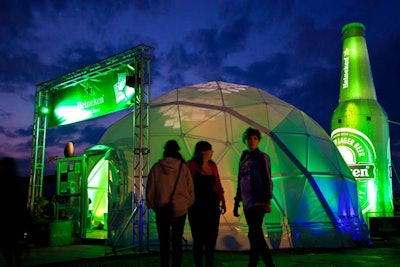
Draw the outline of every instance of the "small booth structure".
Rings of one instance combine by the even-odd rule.
[[[102,240],[104,244],[112,244],[118,242],[132,243],[131,237],[124,241],[121,240],[122,232],[125,232],[123,236],[128,237],[133,235],[133,229],[135,220],[131,220],[131,215],[134,205],[132,197],[134,185],[131,179],[122,180],[119,174],[121,169],[118,162],[114,160],[115,156],[115,152],[112,148],[102,145],[96,145],[85,150],[84,154],[78,157],[64,158],[58,160],[56,192],[56,221],[53,223],[58,230],[53,230],[50,237],[51,245],[60,245],[79,242],[83,239]],[[122,227],[126,222],[127,226]]]

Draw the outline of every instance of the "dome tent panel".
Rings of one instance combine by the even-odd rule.
[[[274,178],[274,199],[272,205],[272,214],[277,213],[275,216],[276,217],[281,214],[287,214],[286,220],[292,223],[295,219],[295,215],[297,214],[299,206],[297,205],[300,201],[302,199],[305,185],[307,181],[305,177],[300,175],[298,176],[290,176]],[[266,223],[270,223],[271,219],[269,215],[266,219]],[[274,220],[280,222],[281,219],[277,218]],[[296,205],[293,205],[294,202]]]
[[[291,160],[293,161],[295,165],[296,163],[300,164],[304,167],[308,166],[307,165],[308,157],[309,144],[308,140],[309,138],[305,134],[301,134],[288,132],[289,133],[282,133],[284,134],[277,133],[276,136],[285,146],[285,149],[282,149],[284,153],[286,153],[290,159],[290,157],[295,157],[296,161]]]
[[[337,220],[339,207],[335,207],[336,203],[328,206],[327,201],[315,180],[325,175],[335,183],[341,183],[348,173],[348,167],[341,169],[344,165],[336,164],[340,156],[335,146],[316,144],[322,141],[331,142],[328,136],[321,127],[301,111],[258,88],[221,82],[210,82],[175,89],[152,100],[150,106],[150,138],[151,164],[162,157],[163,146],[168,139],[178,140],[183,156],[188,160],[192,155],[195,143],[200,140],[207,140],[213,144],[214,158],[218,164],[227,202],[227,213],[221,217],[217,249],[224,250],[237,250],[248,249],[247,232],[244,216],[237,218],[232,214],[234,196],[237,184],[237,165],[242,152],[246,147],[241,138],[244,131],[249,126],[259,129],[262,133],[260,148],[271,156],[273,180],[275,187],[272,213],[266,215],[265,223],[267,230],[268,241],[274,248],[295,247],[331,247],[354,246],[356,239],[367,239],[368,235],[362,229],[366,227],[364,221],[359,221],[350,228],[343,229],[343,224]],[[342,185],[349,190],[341,190],[340,199],[353,199],[357,193],[354,179],[349,179]],[[316,159],[321,155],[320,149],[333,149],[324,155],[330,159],[324,159],[322,166],[318,168],[312,165],[319,173],[308,170],[307,160]],[[206,120],[201,116],[197,116],[196,112],[204,113],[209,108],[208,114],[219,114]],[[114,141],[118,136],[111,137],[106,133],[100,142]],[[358,202],[349,203],[354,210],[358,210]],[[185,238],[190,242],[190,231],[185,229]],[[250,108],[245,106],[249,103],[253,103],[253,110],[249,114]],[[233,241],[234,247],[228,244],[227,240]],[[335,167],[329,166],[329,162],[336,163]],[[300,196],[299,199],[291,200],[295,196]],[[211,103],[221,103],[219,107]],[[247,112],[244,116],[241,110]],[[201,95],[201,99],[194,97]],[[296,138],[291,138],[297,134]]]
[[[346,173],[346,169],[342,157],[338,157],[335,152],[334,144],[326,139],[318,138],[313,138],[312,142],[309,143],[312,144],[309,155],[310,159],[309,164],[309,169],[313,170],[313,172],[319,172],[320,170],[324,170],[324,172],[329,172],[336,174],[343,174],[349,178],[353,179],[350,171]]]
[[[326,139],[330,140],[330,137],[325,131],[322,127],[315,127],[315,125],[318,125],[316,121],[303,112],[301,112],[306,129],[308,134],[315,137],[316,138],[320,138],[324,140],[326,140]]]
[[[310,232],[314,231],[313,226],[317,226],[321,224],[332,223],[331,219],[328,213],[321,211],[326,211],[326,207],[321,202],[321,196],[314,190],[316,189],[309,184],[311,183],[306,182],[303,188],[303,192],[302,196],[300,200],[297,204],[298,206],[296,215],[292,213],[293,217],[289,217],[289,222],[296,222],[292,225],[309,225]]]
[[[160,127],[153,129],[152,130],[156,132],[156,133],[161,130],[163,135],[164,134],[170,133],[172,134],[180,132],[180,128],[181,126],[180,121],[178,118],[179,111],[178,106],[168,105],[170,106],[161,106],[157,111],[158,114],[154,114],[154,119],[152,119],[151,124],[154,124],[160,126]]]
[[[319,197],[309,183],[305,176],[297,175],[299,176],[291,176],[274,178],[274,196],[273,207],[276,208],[271,214],[268,214],[268,219],[264,222],[268,225],[271,223],[280,223],[278,214],[286,214],[286,220],[289,226],[291,227],[298,224],[311,223],[325,223],[330,220],[326,212],[320,212],[324,209],[320,202]]]
[[[268,136],[263,136],[260,142],[259,148],[264,151],[268,151],[270,158],[276,160],[271,160],[271,165],[272,173],[273,177],[288,176],[295,176],[301,174],[301,170],[299,170],[298,166],[292,161],[287,153],[276,143]],[[263,146],[263,139],[267,140],[269,145]]]
[[[269,103],[266,104],[267,110],[267,114],[268,118],[267,120],[267,124],[270,129],[275,129],[280,125],[281,125],[290,112],[292,112],[293,107],[289,106],[278,105]]]
[[[101,138],[102,142],[98,144],[106,144],[113,148],[126,146],[129,147],[133,147],[133,126],[132,121],[133,123],[132,115],[128,114],[113,124],[109,126]]]
[[[213,156],[213,160],[215,161],[218,166],[218,171],[219,169],[220,174],[225,174],[220,178],[223,180],[228,180],[235,179],[237,178],[238,168],[238,163],[236,164],[232,164],[228,165],[224,163],[227,162],[235,162],[240,155],[240,152],[232,145],[227,146],[225,143],[212,142],[214,152]]]
[[[205,90],[196,90],[198,91],[194,94],[188,94],[185,92],[178,92],[177,97],[181,103],[188,103],[186,104],[195,103],[201,103],[207,105],[215,106],[219,107],[223,105],[223,100],[222,98],[218,98],[210,97],[211,94],[212,96],[212,92],[209,92]]]
[[[282,133],[288,132],[293,133],[304,134],[308,133],[307,130],[306,125],[304,122],[302,114],[298,109],[292,108],[289,113],[286,114],[286,115],[280,124],[276,125],[274,129],[270,129],[276,133],[277,133],[284,132]]]
[[[211,111],[208,109],[203,108],[199,108],[193,109],[192,107],[180,105],[181,121],[181,132],[188,136],[194,135],[194,136],[205,133],[216,140],[222,140],[226,139],[226,122],[226,118],[225,113],[218,110]]]
[[[348,192],[343,192],[344,187],[342,179],[337,178],[337,176],[327,175],[321,175],[317,176],[317,174],[315,180],[319,190],[321,191],[326,201],[331,209],[331,210],[336,209],[339,205],[340,197],[342,194],[346,194]],[[355,204],[351,202],[349,202],[348,206],[351,206]]]
[[[198,103],[215,103],[211,100],[216,99],[221,99],[223,103],[220,105],[216,105],[216,107],[223,107],[231,109],[235,109],[241,106],[249,106],[261,103],[263,103],[263,100],[257,90],[248,90],[248,87],[240,85],[228,83],[221,82],[221,90],[218,96],[217,94],[216,96],[215,87],[213,84],[201,84],[204,85],[200,88],[193,87],[194,90],[198,90],[200,92],[207,92],[210,99],[205,99],[206,102],[198,100],[195,101]],[[246,90],[247,94],[245,96],[241,93]],[[180,99],[183,100],[183,98]]]
[[[349,184],[349,180],[345,179],[343,179],[342,186],[342,192],[343,192],[340,196],[338,206],[338,212],[337,210],[338,217],[338,221],[342,221],[343,219],[343,224],[349,223],[351,224],[353,220],[358,220],[359,213],[361,213],[360,209],[361,209],[360,205],[355,205],[359,203],[359,200],[358,195],[354,195],[349,192],[355,190],[354,188],[354,184]]]
[[[295,109],[295,107],[289,103],[288,103],[273,95],[269,94],[266,90],[262,90],[262,89],[248,86],[247,89],[250,90],[255,90],[263,100],[263,102],[271,106],[274,106],[277,110],[279,106],[280,107],[290,110],[293,109]]]
[[[155,106],[156,106],[159,104],[172,103],[178,99],[177,92],[176,90],[170,90],[172,91],[167,92],[162,95],[162,99],[161,97],[157,97],[151,100],[151,104]]]
[[[265,104],[263,103],[255,103],[257,104],[247,105],[242,105],[237,107],[233,109],[227,109],[226,112],[228,112],[238,119],[242,120],[246,120],[248,118],[252,118],[252,120],[258,124],[264,125],[269,119],[267,114],[267,108]],[[256,109],[258,113],[256,117],[254,113],[254,112]]]
[[[309,141],[308,151],[308,155],[307,168],[310,172],[317,173],[329,173],[340,174],[340,169],[338,169],[338,164],[329,157],[325,152],[327,148],[334,148],[328,145],[327,146],[327,141],[311,137],[307,140]]]

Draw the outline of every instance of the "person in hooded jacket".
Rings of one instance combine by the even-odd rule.
[[[170,258],[171,258],[173,267],[180,267],[182,263],[182,246],[183,232],[188,208],[193,204],[195,199],[193,183],[190,171],[179,151],[180,147],[175,140],[170,140],[165,143],[164,149],[163,158],[154,164],[150,170],[146,187],[146,197],[147,207],[154,210],[155,214],[156,224],[160,246],[160,267],[166,267],[170,266]],[[174,215],[172,218],[162,211],[162,207],[166,206],[170,201],[172,194],[173,211]],[[170,244],[171,246],[171,257],[170,256]]]

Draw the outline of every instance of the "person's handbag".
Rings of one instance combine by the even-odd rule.
[[[173,199],[177,185],[179,179],[182,166],[182,161],[181,161],[177,177],[174,188],[171,194],[169,202],[163,206],[158,209],[158,211],[163,217],[170,218],[175,218],[176,216],[174,211],[174,207],[172,199]]]

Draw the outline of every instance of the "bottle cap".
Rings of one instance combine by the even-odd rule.
[[[365,26],[361,23],[357,22],[353,22],[353,23],[346,24],[342,29],[342,38],[343,40],[350,37],[355,36],[365,36]]]

